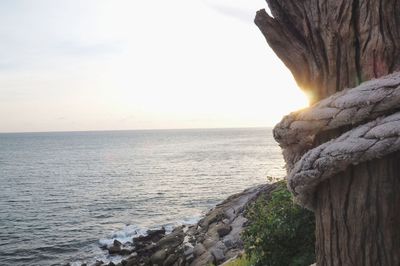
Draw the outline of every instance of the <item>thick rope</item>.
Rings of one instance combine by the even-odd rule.
[[[316,188],[322,181],[326,180],[343,171],[350,166],[385,156],[396,151],[400,150],[400,73],[395,73],[388,76],[366,82],[355,88],[342,91],[335,94],[306,109],[295,112],[285,117],[274,129],[274,136],[282,148],[287,166],[288,175],[287,179],[289,188],[298,203],[309,209],[313,209],[314,203],[312,199]],[[337,129],[349,128],[353,128],[340,136],[316,147],[314,143],[315,137],[322,132]]]

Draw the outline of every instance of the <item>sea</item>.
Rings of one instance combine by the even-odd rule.
[[[0,265],[80,265],[84,262],[91,263],[99,260],[116,262],[122,258],[109,256],[100,246],[112,243],[114,239],[124,242],[131,241],[133,237],[143,234],[149,229],[165,227],[169,230],[178,225],[195,223],[211,208],[229,196],[252,186],[268,182],[268,177],[281,178],[285,175],[284,164],[279,145],[274,141],[271,128],[252,128],[248,129],[205,129],[72,132],[40,133],[12,133],[0,134]]]

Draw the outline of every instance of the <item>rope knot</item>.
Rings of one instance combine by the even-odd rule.
[[[286,162],[288,187],[299,204],[309,209],[314,209],[313,195],[318,185],[322,182],[345,170],[350,166],[385,156],[396,151],[400,150],[400,71],[381,78],[368,81],[355,88],[343,90],[319,102],[308,108],[294,112],[284,117],[280,123],[274,127],[274,137],[283,150],[283,154]],[[320,133],[345,128],[350,129],[341,135],[316,147],[314,141]]]

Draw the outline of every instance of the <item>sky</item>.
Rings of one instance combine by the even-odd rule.
[[[149,1],[119,0],[1,0],[0,8],[0,132],[22,132],[192,128],[255,127],[270,127],[279,121],[283,115],[307,105],[307,99],[297,86],[291,74],[269,47],[253,21],[256,11],[267,6],[263,0],[156,0]]]

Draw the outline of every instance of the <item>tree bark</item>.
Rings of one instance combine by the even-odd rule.
[[[316,247],[317,265],[358,265],[362,266],[391,265],[400,265],[400,232],[399,228],[400,216],[400,194],[398,190],[400,186],[400,181],[398,173],[400,173],[400,153],[395,153],[389,157],[353,166],[345,172],[321,184],[316,195],[316,229],[317,243]]]
[[[299,86],[311,94],[313,101],[317,101],[347,87],[354,87],[363,81],[382,76],[400,70],[400,1],[395,0],[267,0],[273,17],[269,16],[265,10],[261,10],[256,14],[255,22],[266,38],[271,47],[291,71]]]
[[[382,76],[400,70],[400,0],[267,0],[273,17],[269,16],[265,10],[261,10],[257,13],[255,21],[271,47],[291,71],[299,86],[311,96],[311,102],[315,102],[345,88],[354,87],[364,81]],[[331,265],[372,265],[400,265],[400,171],[400,152],[383,158],[351,167],[339,175],[319,185],[316,195],[316,244],[317,266]],[[316,145],[338,135],[342,132],[337,131],[317,137]]]

